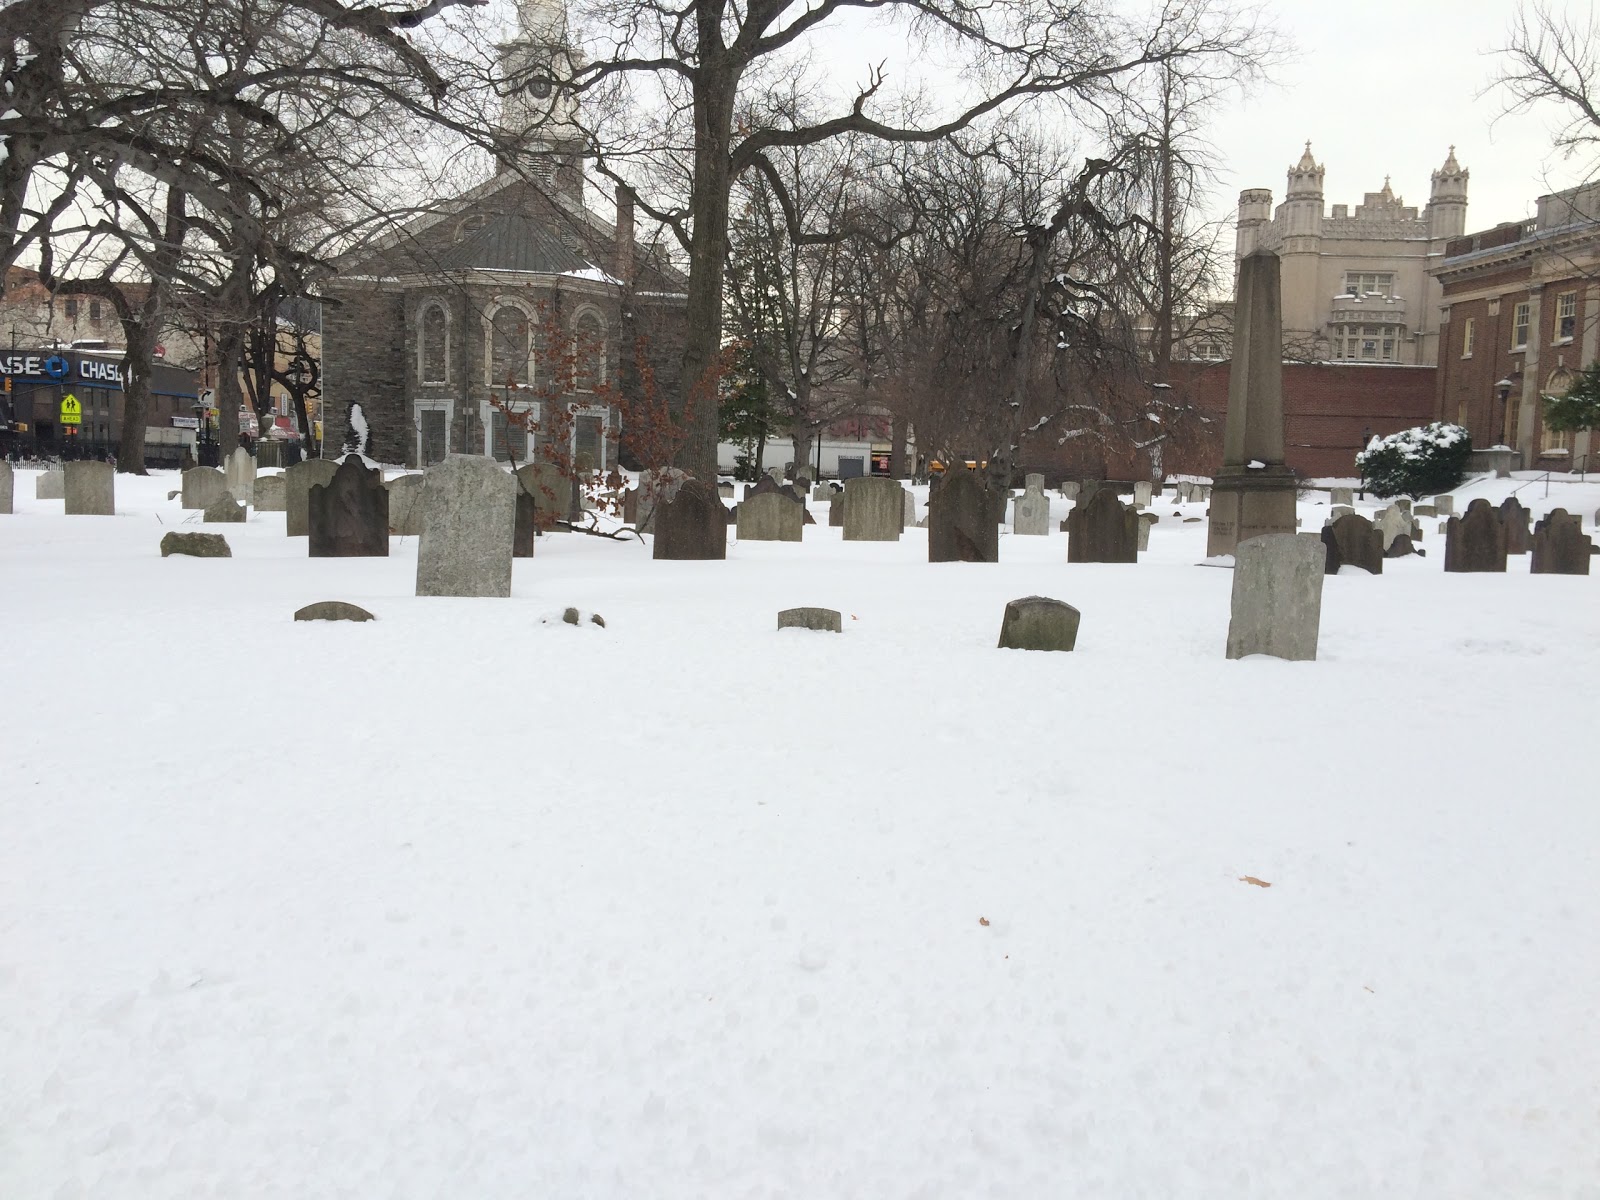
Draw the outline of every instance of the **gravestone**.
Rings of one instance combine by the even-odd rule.
[[[833,490],[830,486],[824,483],[819,483],[812,489],[811,499],[813,503],[825,503],[831,501]]]
[[[1529,553],[1531,536],[1529,529],[1530,512],[1514,496],[1505,498],[1498,510],[1499,518],[1506,529],[1506,553],[1511,556]]]
[[[736,512],[736,531],[738,540],[798,542],[803,538],[803,508],[782,494],[769,493],[749,496],[738,505]]]
[[[520,490],[531,497],[538,528],[549,530],[557,520],[567,520],[570,514],[573,495],[573,482],[553,463],[541,462],[524,465],[515,472],[515,480]]]
[[[421,497],[425,484],[425,475],[417,473],[396,476],[385,484],[389,494],[389,533],[398,536],[420,536],[422,526]],[[263,479],[258,479],[256,487],[259,494]]]
[[[1058,490],[1059,494],[1065,499],[1071,501],[1077,501],[1080,490],[1080,485],[1075,481],[1063,481]]]
[[[1232,553],[1235,544],[1263,535],[1294,532],[1296,517],[1296,478],[1285,462],[1280,260],[1271,250],[1259,249],[1239,260],[1227,415],[1225,423],[1223,462],[1210,492],[1202,490],[1200,499],[1211,498],[1206,557]]]
[[[1097,479],[1088,479],[1080,481],[1075,499],[1077,505],[1086,505],[1101,489],[1101,481]]]
[[[226,460],[225,467],[226,488],[236,500],[245,505],[253,505],[253,491],[256,474],[256,461],[243,447],[236,447]]]
[[[654,518],[655,534],[652,557],[659,560],[721,560],[726,558],[727,512],[714,488],[699,480],[686,479],[669,499],[664,499],[657,507]]]
[[[1151,503],[1153,489],[1151,481],[1135,481],[1133,493],[1133,503],[1136,508],[1146,508]]]
[[[115,470],[109,463],[94,461],[74,461],[66,464],[64,472],[65,515],[91,515],[112,516],[115,512]]]
[[[1487,499],[1479,498],[1472,501],[1464,515],[1452,517],[1447,521],[1444,571],[1455,573],[1480,572],[1506,572],[1507,535],[1505,526]]]
[[[275,439],[267,438],[257,443],[255,459],[258,471],[263,468],[279,468],[283,466],[281,451],[281,443]]]
[[[427,471],[418,503],[421,528],[419,539],[415,595],[433,596],[507,598],[511,593],[515,507],[521,489],[515,480],[494,461],[484,456],[451,454]]]
[[[1388,559],[1404,557],[1419,552],[1415,549],[1411,536],[1406,534],[1400,534],[1391,541],[1384,553],[1384,557]]]
[[[1434,506],[1439,516],[1454,515],[1454,496],[1447,494],[1434,497]]]
[[[726,500],[734,499],[735,493],[735,488],[733,483],[729,482],[719,482],[717,488],[720,498]]]
[[[173,555],[200,557],[231,557],[231,550],[223,535],[206,533],[169,531],[163,537],[160,544],[160,550],[163,558]]]
[[[669,467],[656,471],[643,471],[640,476],[638,487],[628,494],[631,499],[631,517],[629,497],[625,497],[624,519],[639,532],[646,532],[652,528],[656,509],[659,504],[675,495],[677,490],[688,477],[681,469]]]
[[[997,648],[1010,649],[1071,652],[1074,648],[1081,618],[1079,610],[1058,600],[1036,595],[1010,601],[1005,609]]]
[[[14,515],[14,471],[9,461],[0,458],[0,515]]]
[[[843,491],[834,492],[830,502],[828,526],[842,529],[844,525],[844,502]]]
[[[1354,514],[1355,510],[1352,506],[1344,505],[1337,505],[1332,508],[1328,521],[1335,521],[1344,516]]]
[[[896,480],[885,477],[862,476],[846,480],[843,494],[843,540],[890,542],[900,540],[904,522],[904,490]]]
[[[360,557],[389,556],[388,491],[384,488],[382,470],[367,467],[359,454],[350,454],[343,459],[326,485],[312,486],[307,501],[308,557]]]
[[[1358,567],[1372,574],[1382,574],[1384,554],[1382,533],[1368,520],[1352,511],[1325,525],[1320,537],[1326,548],[1325,570],[1329,574],[1337,574],[1341,566],[1348,565]]]
[[[330,483],[339,465],[332,459],[315,458],[305,460],[286,469],[283,476],[285,485],[286,536],[308,536],[308,509],[310,488]]]
[[[1159,516],[1153,513],[1143,512],[1138,514],[1138,542],[1137,549],[1141,552],[1148,550],[1150,532],[1153,525],[1159,522]]]
[[[781,466],[774,466],[766,469],[763,481],[770,480],[777,485],[782,485],[785,479],[786,471],[785,467]]]
[[[210,467],[196,467],[183,472],[181,478],[181,506],[186,510],[205,510],[227,491],[227,479],[223,471]]]
[[[1068,563],[1136,563],[1139,538],[1137,510],[1122,504],[1113,491],[1102,488],[1085,504],[1081,502],[1068,514]]]
[[[322,601],[305,606],[295,612],[293,619],[297,621],[347,621],[362,622],[376,619],[372,613],[358,606],[343,601]]]
[[[915,496],[909,489],[903,489],[902,528],[911,528],[917,524],[917,510]]]
[[[1353,489],[1346,487],[1335,487],[1330,489],[1330,504],[1352,506],[1354,499]]]
[[[35,484],[35,499],[64,499],[64,473],[58,468],[48,468],[36,477]]]
[[[1535,525],[1531,545],[1531,574],[1589,575],[1593,544],[1590,538],[1582,534],[1579,518],[1558,507]]]
[[[247,518],[247,511],[245,506],[235,500],[231,494],[225,493],[204,510],[201,523],[244,523]]]
[[[986,488],[978,475],[969,470],[955,469],[947,472],[929,507],[928,562],[998,562],[998,525],[994,518],[995,497]]]
[[[512,558],[534,558],[539,526],[538,512],[532,495],[518,486],[515,498],[512,549]]]
[[[1402,535],[1409,536],[1415,532],[1415,522],[1409,513],[1401,510],[1397,505],[1391,505],[1379,513],[1375,525],[1382,538],[1384,551],[1386,555],[1393,541]]]
[[[1260,653],[1293,661],[1314,661],[1316,656],[1320,624],[1320,608],[1327,547],[1313,535],[1271,534],[1245,540],[1237,544],[1226,655],[1229,660]]]
[[[1412,512],[1414,517],[1418,518],[1427,517],[1435,517],[1438,515],[1437,506],[1430,504],[1416,504],[1413,508]]]
[[[1030,474],[1027,478],[1027,485],[1022,495],[1013,502],[1013,530],[1016,535],[1029,536],[1048,536],[1050,503],[1043,489],[1043,475]]]
[[[254,485],[254,506],[257,512],[281,512],[285,510],[286,487],[282,474],[258,475]]]
[[[842,632],[842,614],[836,610],[816,607],[800,607],[782,610],[778,613],[777,628],[781,630],[787,628],[800,628],[817,631]]]

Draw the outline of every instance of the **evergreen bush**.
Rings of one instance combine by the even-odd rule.
[[[1418,497],[1451,491],[1464,479],[1472,448],[1469,432],[1462,426],[1439,422],[1380,437],[1374,437],[1365,450],[1357,455],[1356,462],[1366,481],[1366,487],[1381,499],[1401,495]]]

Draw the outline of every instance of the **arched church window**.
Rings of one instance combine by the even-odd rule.
[[[421,321],[421,380],[425,383],[448,383],[449,332],[447,317],[442,306],[436,303],[427,305],[423,311]]]
[[[487,225],[489,219],[487,214],[481,213],[472,213],[463,218],[458,224],[455,233],[455,240],[459,242],[463,240],[482,229]]]
[[[606,381],[606,360],[605,327],[599,315],[589,309],[580,314],[574,324],[575,391],[593,392]]]
[[[531,320],[527,313],[514,305],[504,305],[495,311],[491,320],[490,372],[489,385],[495,387],[526,386],[532,382],[531,359],[532,341]]]

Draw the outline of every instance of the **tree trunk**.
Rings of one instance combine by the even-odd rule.
[[[240,371],[242,362],[244,330],[236,322],[229,322],[222,325],[217,341],[218,359],[218,372],[216,388],[216,400],[218,411],[218,434],[221,454],[225,460],[239,445],[239,411],[241,403]]]
[[[148,305],[138,318],[122,322],[126,348],[122,368],[124,389],[122,427],[117,454],[117,472],[122,473],[146,475],[145,448],[153,358],[159,320],[146,317],[153,305]]]
[[[907,433],[908,427],[906,420],[898,414],[891,419],[891,477],[900,480],[906,478],[906,472],[904,464],[908,439]]]

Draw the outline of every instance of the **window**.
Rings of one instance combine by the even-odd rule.
[[[63,313],[66,318],[71,319],[75,319],[78,312],[78,300],[74,297],[66,297],[63,303]]]
[[[593,392],[606,380],[606,361],[605,328],[599,316],[592,311],[583,311],[574,324],[574,391]]]
[[[441,305],[434,303],[426,306],[422,312],[420,338],[420,376],[423,383],[444,383],[448,381],[449,332],[447,315]]]
[[[518,307],[507,305],[496,310],[491,321],[489,367],[489,386],[494,387],[523,386],[531,383],[530,361],[532,348],[530,318]]]
[[[1403,327],[1396,325],[1340,325],[1334,327],[1332,342],[1332,357],[1337,360],[1364,361],[1395,361],[1398,342]]]
[[[1556,336],[1558,341],[1569,341],[1574,338],[1576,326],[1576,292],[1571,292],[1560,293],[1557,299],[1556,326]]]
[[[1462,349],[1461,358],[1472,358],[1475,336],[1475,318],[1466,318],[1463,323]]]
[[[1377,295],[1387,298],[1394,298],[1394,274],[1385,272],[1346,272],[1344,288],[1346,294],[1359,296],[1370,295]]]
[[[1196,345],[1195,355],[1198,359],[1206,361],[1220,361],[1224,358],[1222,345],[1218,342],[1201,342]]]
[[[1529,332],[1531,308],[1531,302],[1525,301],[1516,304],[1513,311],[1511,349],[1515,351],[1525,349],[1527,345]]]
[[[89,306],[89,318],[92,323],[99,323],[102,319],[102,314],[101,301],[97,299],[91,299]]]

